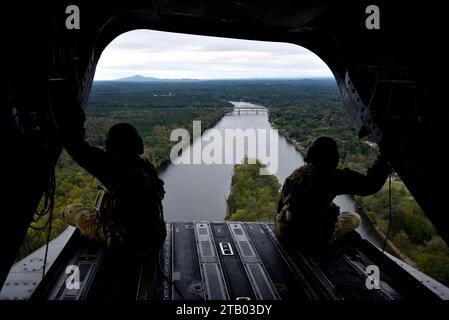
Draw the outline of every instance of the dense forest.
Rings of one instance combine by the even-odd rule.
[[[273,221],[276,212],[276,208],[280,195],[279,191],[280,187],[278,179],[273,175],[259,175],[259,169],[267,166],[257,160],[255,164],[248,164],[248,159],[244,159],[242,164],[235,165],[232,180],[230,194],[227,200],[228,211],[226,220],[235,221]]]
[[[449,249],[443,239],[439,236],[431,223],[426,217],[423,212],[402,182],[393,180],[391,192],[392,194],[392,215],[390,237],[395,246],[408,256],[415,264],[419,268],[425,273],[449,286]],[[368,215],[373,223],[382,234],[386,234],[389,222],[388,206],[388,186],[384,185],[383,189],[378,193],[374,195],[366,197],[356,197],[358,203]]]
[[[93,86],[89,102],[91,108],[99,106],[106,107],[154,107],[158,108],[171,107],[183,107],[220,108],[229,101],[250,101],[256,103],[264,103],[269,106],[283,106],[288,105],[288,101],[294,100],[299,101],[315,101],[318,106],[321,101],[332,99],[336,102],[340,101],[334,79],[312,80],[268,80],[192,80],[137,82],[107,81],[96,81]]]
[[[377,153],[376,147],[357,138],[342,104],[334,79],[316,80],[245,80],[195,81],[187,80],[168,82],[127,82],[111,81],[94,83],[87,111],[87,140],[93,145],[102,147],[105,134],[111,125],[118,122],[129,122],[137,127],[145,142],[145,156],[149,158],[159,167],[168,159],[171,146],[176,142],[169,142],[171,129],[181,127],[191,130],[192,120],[202,120],[204,129],[213,125],[231,106],[227,101],[248,101],[269,107],[269,120],[280,132],[299,147],[306,147],[311,138],[321,135],[333,136],[338,142],[342,160],[340,165],[364,172],[373,162]],[[393,203],[393,214],[391,238],[394,244],[425,272],[444,283],[449,284],[449,250],[401,181],[393,181],[392,195]],[[277,181],[260,180],[251,174],[258,172],[254,165],[240,165],[235,168],[232,193],[228,200],[229,212],[228,220],[260,220],[271,219],[278,195],[274,192]],[[56,168],[56,178],[57,182],[52,237],[58,234],[67,226],[60,216],[65,205],[72,203],[91,205],[99,183],[77,165],[63,151]],[[387,185],[375,196],[356,198],[358,203],[367,213],[379,231],[385,233],[388,225]],[[21,258],[45,243],[45,232],[29,229],[20,253]],[[243,186],[266,185],[260,189],[252,187],[246,193]],[[37,225],[44,224],[45,216]]]

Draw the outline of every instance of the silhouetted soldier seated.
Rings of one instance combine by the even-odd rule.
[[[109,256],[112,260],[113,276],[113,299],[136,299],[138,276],[142,268],[149,299],[156,299],[155,279],[159,260],[159,252],[166,236],[166,231],[161,202],[164,195],[163,181],[158,178],[155,168],[149,161],[140,157],[143,152],[143,142],[137,131],[131,124],[121,123],[111,127],[107,135],[106,146],[106,151],[90,146],[83,138],[84,134],[65,136],[65,148],[77,162],[90,173],[97,177],[103,185],[103,189],[97,195],[95,208],[88,208],[77,205],[70,205],[65,208],[63,216],[72,225],[78,227],[84,236],[107,245]]]
[[[388,176],[391,169],[381,155],[366,175],[347,169],[337,169],[339,161],[339,155],[336,141],[329,137],[318,137],[312,141],[307,150],[304,160],[306,164],[296,169],[286,180],[283,186],[276,217],[276,232],[281,241],[289,245],[299,246],[306,249],[315,249],[325,247],[357,228],[361,222],[360,216],[354,212],[340,212],[340,208],[332,202],[337,195],[348,194],[365,196],[378,192],[382,187]]]

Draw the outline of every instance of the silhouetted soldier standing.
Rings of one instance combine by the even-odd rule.
[[[166,236],[166,231],[161,202],[164,195],[163,181],[158,178],[155,168],[149,161],[140,157],[143,152],[143,142],[137,131],[131,124],[121,123],[111,127],[107,135],[106,146],[106,151],[90,146],[84,139],[84,133],[66,135],[64,141],[65,148],[74,159],[84,168],[100,180],[104,187],[104,191],[100,191],[96,198],[97,208],[88,208],[77,205],[68,205],[64,211],[64,218],[71,224],[79,228],[82,234],[88,238],[107,244],[109,255],[112,261],[113,273],[113,299],[135,299],[139,272],[142,268],[149,299],[156,299],[155,280],[159,259],[159,251]]]
[[[276,217],[276,232],[279,238],[285,243],[298,245],[305,248],[323,247],[342,237],[359,226],[361,221],[360,216],[353,212],[346,212],[340,213],[339,207],[331,202],[337,195],[348,194],[366,196],[377,192],[382,188],[391,170],[381,154],[366,175],[347,169],[337,169],[339,158],[337,144],[333,138],[323,136],[313,140],[307,150],[304,160],[306,164],[295,170],[286,180],[283,186]]]

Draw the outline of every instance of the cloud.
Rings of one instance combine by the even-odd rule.
[[[162,78],[189,78],[206,79],[247,78],[274,78],[331,77],[332,73],[324,62],[309,50],[293,44],[209,37],[144,30],[136,30],[121,35],[111,42],[103,52],[96,69],[95,80],[112,80],[137,74]]]

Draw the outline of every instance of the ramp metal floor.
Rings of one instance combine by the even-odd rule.
[[[315,252],[305,252],[295,248],[285,248],[274,235],[274,225],[270,223],[218,222],[169,222],[167,226],[168,235],[160,254],[160,270],[157,282],[159,300],[279,300],[439,300],[449,298],[448,288],[402,262],[385,254],[354,232],[341,241],[323,251]],[[28,260],[41,263],[42,248],[14,266],[0,294],[0,299],[90,300],[109,300],[111,289],[108,255],[101,246],[83,239],[75,229],[70,228],[50,244],[51,259],[48,263],[48,271],[43,280],[41,268],[35,266],[33,272],[26,267]],[[80,278],[80,288],[68,288],[65,283],[69,274],[67,266],[78,266]],[[368,274],[369,266],[378,267],[380,278],[379,287],[374,289]],[[142,280],[136,292],[136,299],[145,299],[146,291]]]

